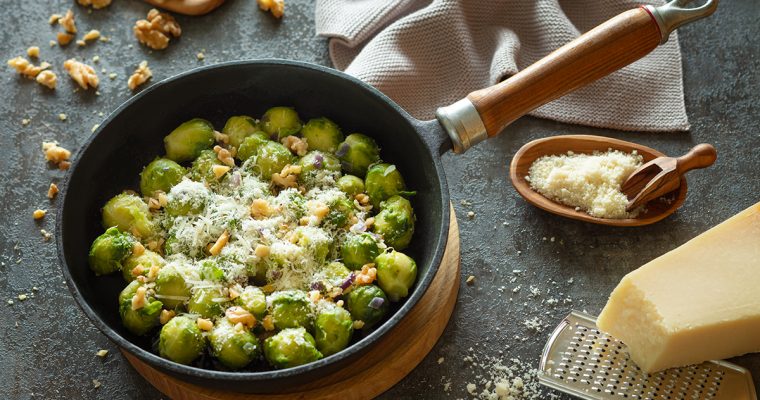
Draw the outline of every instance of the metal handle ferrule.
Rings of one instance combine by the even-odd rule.
[[[681,26],[706,17],[714,13],[718,5],[718,0],[707,0],[703,5],[692,8],[686,8],[685,6],[694,0],[674,0],[661,6],[656,7],[649,5],[643,6],[652,16],[658,25],[662,38],[660,43],[666,43],[671,32]]]
[[[449,106],[438,108],[436,112],[437,118],[445,130],[452,141],[454,153],[458,154],[462,153],[474,145],[488,138],[487,132],[484,124],[477,110],[473,104],[469,99],[465,98]]]

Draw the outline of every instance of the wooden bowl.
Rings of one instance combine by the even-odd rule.
[[[646,211],[639,214],[636,218],[614,219],[593,217],[584,211],[578,211],[573,207],[567,206],[554,201],[531,189],[529,182],[525,179],[533,162],[538,158],[544,156],[565,154],[569,151],[576,153],[591,154],[595,151],[605,152],[609,149],[618,150],[629,153],[635,150],[642,156],[645,163],[655,158],[665,156],[663,153],[648,147],[634,143],[606,137],[587,135],[562,135],[532,141],[520,148],[513,158],[510,167],[510,178],[513,185],[520,195],[530,203],[544,210],[564,217],[598,224],[614,226],[642,226],[657,222],[665,218],[677,210],[685,201],[687,190],[686,178],[681,176],[679,188],[657,200],[646,203]]]

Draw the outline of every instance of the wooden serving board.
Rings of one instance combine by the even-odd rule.
[[[367,399],[380,395],[400,381],[422,361],[436,343],[443,332],[454,309],[460,283],[460,247],[458,225],[452,207],[448,242],[441,265],[428,290],[418,303],[398,325],[379,340],[365,355],[338,372],[283,394],[247,394],[209,389],[186,382],[162,373],[123,350],[122,354],[143,377],[161,392],[175,400],[201,399],[206,400],[266,400],[339,398],[344,399]]]
[[[211,12],[222,4],[225,0],[144,0],[148,3],[154,6],[174,12],[187,15],[202,15]]]

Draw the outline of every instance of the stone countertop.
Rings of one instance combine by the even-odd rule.
[[[692,124],[690,133],[631,133],[569,125],[523,117],[500,136],[459,156],[448,154],[443,157],[461,232],[462,276],[476,276],[473,286],[462,283],[456,310],[442,338],[429,355],[409,376],[385,394],[383,398],[466,398],[468,382],[480,393],[485,370],[498,358],[510,366],[514,357],[534,367],[551,329],[574,308],[598,314],[608,294],[625,273],[662,254],[760,200],[760,90],[760,10],[754,0],[723,2],[714,17],[679,31],[683,53],[686,108]],[[88,138],[94,125],[131,96],[125,81],[140,61],[147,59],[157,81],[197,66],[235,59],[278,57],[329,65],[325,39],[314,37],[313,1],[288,0],[285,20],[280,22],[257,10],[254,1],[233,0],[206,17],[178,17],[184,34],[165,51],[154,52],[137,43],[130,29],[136,19],[143,18],[150,6],[137,1],[117,0],[107,9],[90,13],[70,0],[41,1],[7,3],[0,18],[4,29],[0,49],[3,61],[24,53],[29,45],[41,47],[41,60],[50,62],[60,78],[55,93],[13,73],[8,67],[0,76],[6,100],[0,102],[0,147],[7,156],[0,158],[2,211],[0,219],[0,389],[6,399],[63,398],[151,399],[163,397],[132,370],[114,346],[79,311],[64,282],[53,241],[43,242],[39,229],[54,230],[55,203],[44,197],[49,183],[63,180],[63,172],[46,167],[39,143],[53,138],[74,151]],[[552,135],[584,133],[602,135],[639,142],[669,154],[681,154],[698,142],[714,143],[720,158],[712,168],[691,174],[689,196],[681,211],[653,226],[631,229],[598,226],[565,219],[541,211],[522,200],[508,182],[508,164],[517,149],[530,140]],[[98,28],[111,41],[64,48],[47,46],[57,30],[46,23],[50,14],[63,12],[74,8],[80,32]],[[100,58],[96,66],[102,81],[98,95],[77,90],[60,66],[65,59],[75,57]],[[760,356],[750,355],[731,360],[754,371],[755,385],[760,387]],[[30,216],[35,208],[50,209],[50,214],[38,224]],[[528,329],[523,322],[536,318],[540,329]],[[103,360],[94,354],[100,349],[110,350]]]

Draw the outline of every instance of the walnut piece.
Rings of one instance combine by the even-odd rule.
[[[8,60],[7,64],[12,67],[20,74],[28,78],[32,79],[42,72],[48,64],[44,64],[39,66],[35,66],[28,60],[21,56]]]
[[[282,139],[282,144],[292,152],[299,156],[299,157],[303,157],[307,152],[308,148],[308,144],[306,140],[290,135],[292,136],[287,136]]]
[[[145,82],[152,77],[152,71],[149,69],[147,61],[142,61],[132,75],[128,79],[128,86],[130,90],[134,90]]]
[[[74,81],[75,81],[85,90],[90,87],[97,88],[99,83],[98,77],[94,69],[91,67],[74,59],[70,59],[65,61],[63,65],[66,70]]]
[[[175,312],[171,310],[167,310],[165,309],[161,311],[160,315],[159,320],[162,325],[164,325],[175,316]]]
[[[42,219],[46,214],[47,212],[46,210],[38,209],[33,212],[33,218],[36,220]]]
[[[156,9],[152,9],[148,12],[146,20],[138,20],[133,29],[135,35],[140,42],[153,49],[158,50],[164,49],[168,46],[170,39],[170,35],[176,38],[181,35],[181,28],[174,18],[170,14],[160,12]]]
[[[377,270],[374,263],[369,263],[362,266],[361,270],[355,277],[354,282],[358,285],[367,285],[372,283],[376,278]]]
[[[262,199],[254,199],[251,204],[250,208],[251,212],[251,216],[255,219],[261,219],[270,215],[271,209],[269,205],[266,200]]]
[[[55,183],[51,183],[48,190],[47,195],[48,198],[50,199],[54,199],[59,191],[58,187]]]
[[[63,16],[59,14],[52,14],[49,18],[48,22],[51,25],[58,23],[58,22]]]
[[[97,30],[90,30],[90,31],[86,33],[83,37],[83,39],[86,43],[86,41],[90,41],[98,39],[100,36],[100,32]]]
[[[78,32],[75,24],[74,15],[72,10],[68,10],[65,15],[57,20],[58,24],[60,24],[65,30],[67,32],[72,34]]]
[[[77,0],[78,3],[83,6],[92,6],[92,8],[97,9],[101,9],[106,7],[110,5],[111,4],[111,0]]]
[[[36,78],[36,82],[51,89],[55,89],[57,82],[57,75],[53,72],[48,70],[44,70],[39,73]]]
[[[27,49],[27,55],[32,58],[39,58],[39,54],[40,50],[38,46],[32,46]]]
[[[69,44],[74,39],[74,35],[67,33],[63,32],[59,32],[58,34],[57,32],[57,39],[58,43],[62,46],[65,46]]]
[[[196,322],[198,327],[202,330],[205,331],[209,331],[213,328],[213,324],[211,320],[203,318],[198,318]]]
[[[218,160],[224,164],[231,167],[235,166],[233,155],[228,149],[223,148],[217,145],[212,149],[217,155]]]
[[[143,308],[146,304],[146,291],[147,291],[146,287],[138,287],[135,294],[132,299],[131,306],[131,310],[137,310]]]
[[[256,0],[261,10],[265,11],[269,11],[273,16],[277,18],[281,18],[284,14],[284,0]]]
[[[253,328],[256,324],[256,319],[251,313],[247,311],[243,308],[239,306],[234,306],[229,308],[224,312],[229,321],[235,324],[240,323],[249,328]]]
[[[289,164],[284,167],[280,173],[274,173],[271,178],[273,183],[279,186],[284,187],[297,187],[297,175],[301,173],[302,167],[297,165],[291,165]]]
[[[229,166],[223,165],[213,165],[212,167],[212,171],[216,179],[220,179],[223,176],[231,169]]]
[[[66,162],[70,158],[71,152],[65,148],[61,147],[55,142],[42,142],[42,148],[45,154],[46,160],[50,162],[55,164],[59,164],[59,168],[62,163]]]
[[[227,243],[228,243],[229,239],[229,235],[228,231],[225,230],[222,234],[210,248],[208,252],[212,255],[218,255]]]

